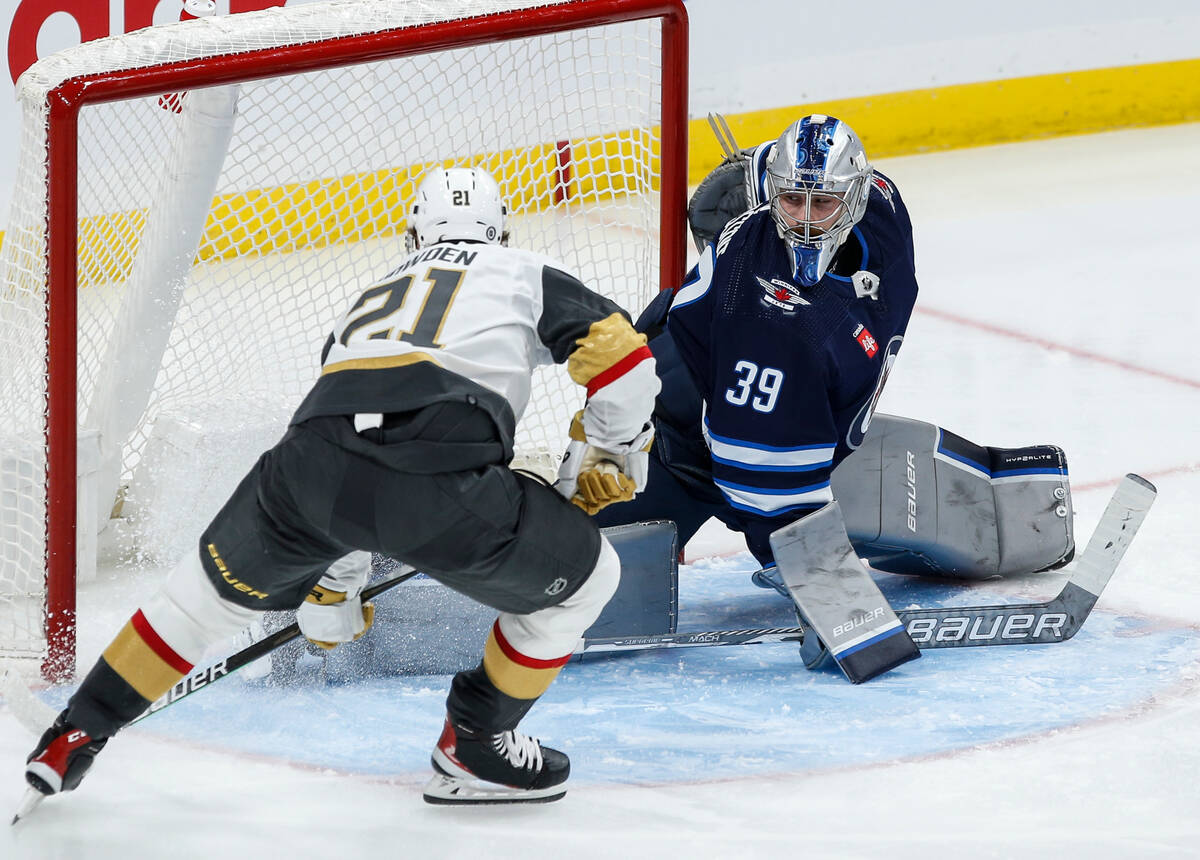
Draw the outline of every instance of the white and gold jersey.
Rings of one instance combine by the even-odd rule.
[[[484,243],[444,242],[413,252],[394,270],[364,290],[335,327],[326,344],[321,377],[292,420],[294,424],[316,415],[401,412],[418,409],[446,396],[480,396],[479,388],[503,398],[505,408],[492,401],[487,407],[494,413],[511,411],[512,426],[520,419],[529,399],[532,372],[537,366],[566,361],[571,378],[588,389],[589,397],[621,378],[613,393],[653,373],[653,364],[643,336],[634,331],[625,313],[614,302],[589,289],[550,258],[533,252]],[[625,426],[613,426],[613,433],[625,433]]]
[[[503,395],[519,421],[528,401],[531,371],[537,366],[554,362],[550,350],[538,337],[537,327],[543,311],[543,272],[548,268],[565,275],[550,259],[531,252],[484,243],[440,243],[414,252],[383,279],[366,289],[334,328],[331,346],[323,361],[323,376],[353,369],[396,367],[427,360]]]

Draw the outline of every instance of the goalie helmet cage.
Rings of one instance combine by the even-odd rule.
[[[403,256],[404,215],[417,178],[433,164],[482,165],[498,177],[508,202],[513,245],[558,257],[587,283],[635,313],[654,291],[682,281],[685,251],[687,20],[681,0],[350,0],[191,20],[86,43],[36,62],[17,83],[25,121],[12,207],[0,261],[0,656],[40,658],[43,677],[59,681],[75,674],[76,583],[95,568],[95,533],[123,498],[126,517],[110,528],[132,542],[167,537],[168,551],[122,546],[127,558],[164,564],[188,547],[257,454],[273,442],[319,371],[319,344],[352,297]],[[536,380],[516,444],[530,451],[561,450],[570,413],[583,402],[578,387],[551,372]],[[175,519],[162,512],[220,490]]]

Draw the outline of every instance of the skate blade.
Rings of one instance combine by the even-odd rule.
[[[27,816],[44,800],[46,796],[33,787],[29,787],[26,791],[19,806],[18,807],[10,825],[14,825]]]
[[[499,804],[526,803],[547,803],[561,799],[567,791],[562,784],[543,789],[520,789],[439,774],[433,777],[425,787],[423,797],[427,803],[438,805]]]

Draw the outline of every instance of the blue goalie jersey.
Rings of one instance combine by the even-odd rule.
[[[765,205],[730,221],[714,245],[709,245],[674,297],[663,333],[652,345],[664,383],[656,413],[664,464],[695,493],[723,506],[722,520],[745,535],[749,547],[763,565],[771,563],[768,534],[832,500],[831,469],[860,444],[902,341],[917,293],[911,224],[899,194],[887,178],[876,172],[866,213],[839,251],[829,272],[811,289],[794,281],[788,252]]]

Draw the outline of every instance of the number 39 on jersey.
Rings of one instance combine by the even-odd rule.
[[[769,413],[773,411],[785,378],[783,371],[775,368],[767,367],[760,368],[756,363],[745,360],[738,360],[734,367],[735,385],[725,391],[725,399],[734,406],[749,406],[760,413]]]

